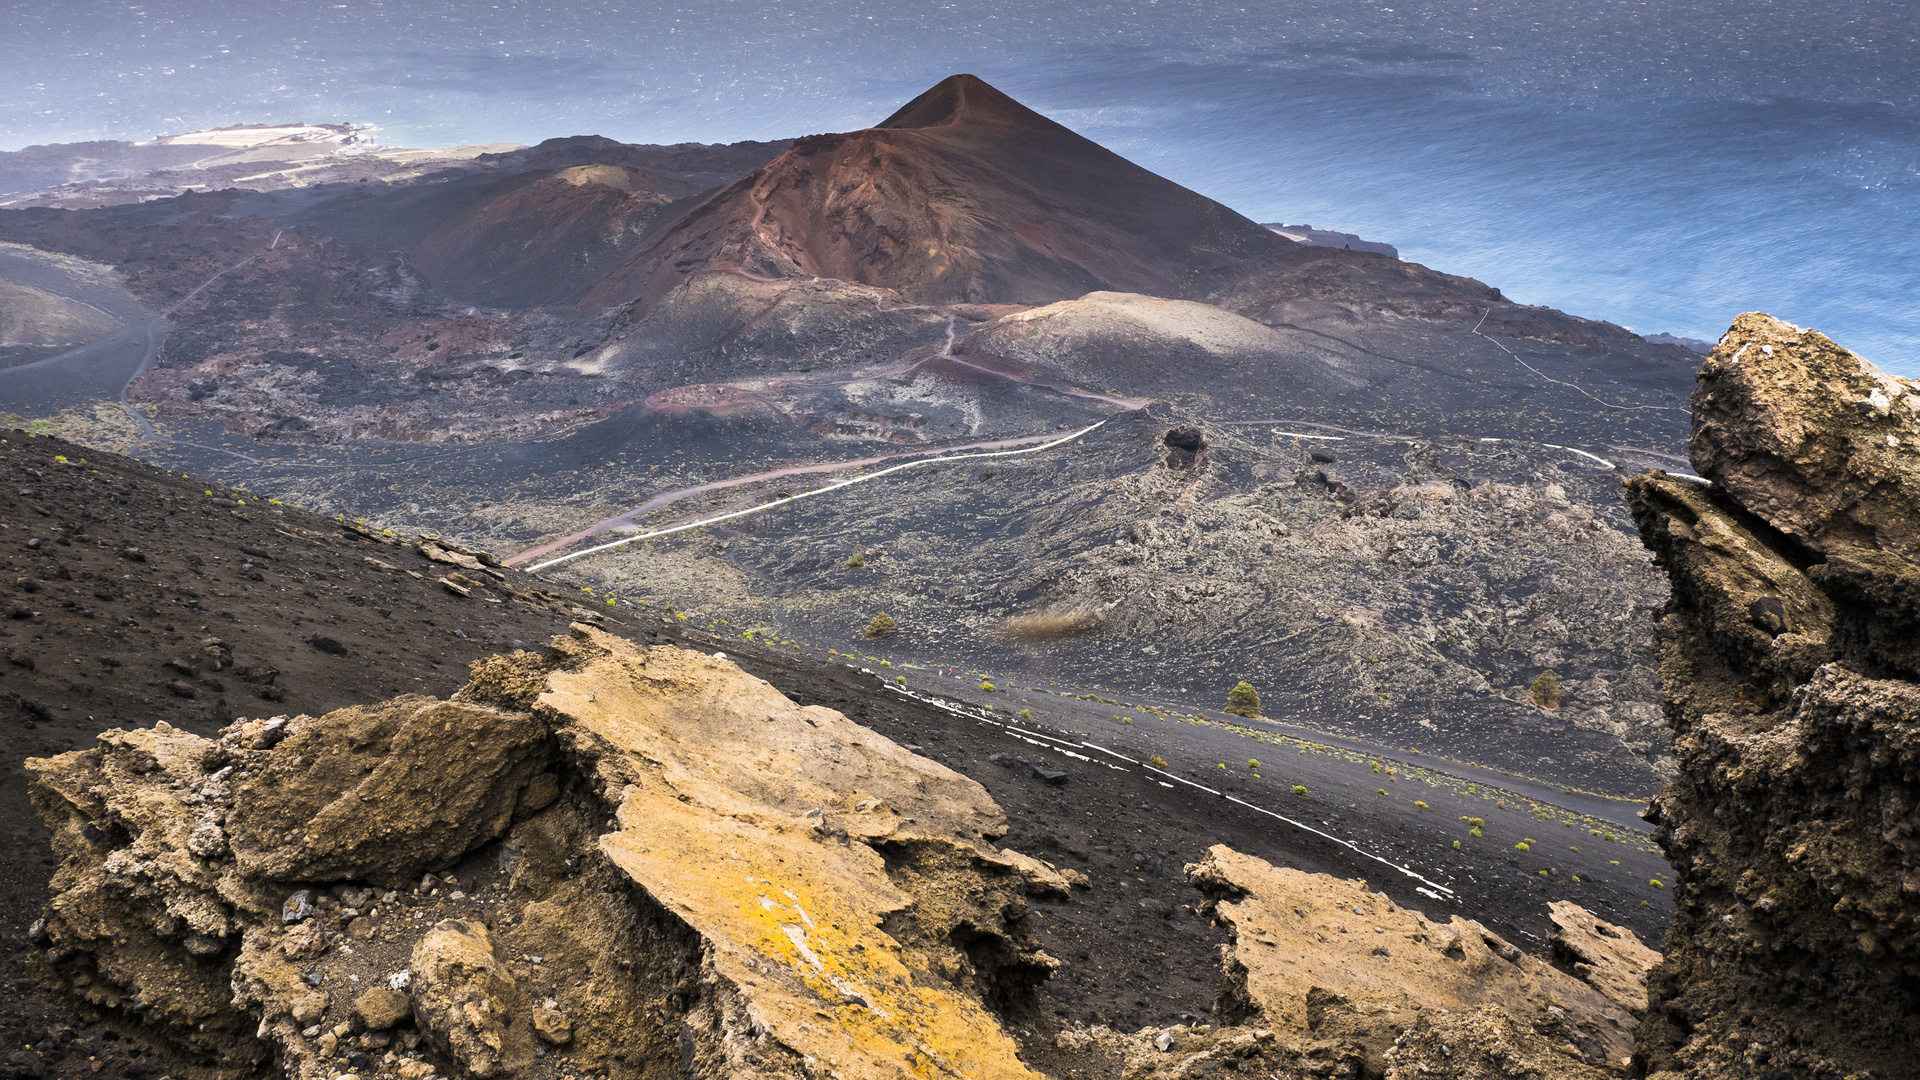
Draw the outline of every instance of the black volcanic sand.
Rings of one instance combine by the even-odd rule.
[[[10,779],[0,797],[0,1030],[9,1054],[33,1056],[53,1077],[160,1076],[165,1065],[66,1013],[31,983],[27,929],[42,904],[53,860],[26,798],[22,759],[84,747],[106,727],[167,723],[207,735],[235,716],[312,713],[414,690],[444,696],[464,683],[468,661],[524,643],[536,646],[587,612],[571,599],[535,594],[530,578],[508,572],[518,598],[497,605],[456,597],[433,582],[439,569],[407,548],[371,541],[337,523],[218,488],[65,443],[13,434],[0,438],[0,551],[7,559],[0,654],[21,659],[0,666],[0,725]],[[1066,901],[1034,900],[1034,931],[1065,967],[1009,1020],[1035,1066],[1057,1065],[1051,1037],[1066,1024],[1103,1023],[1122,1029],[1211,1019],[1223,933],[1192,910],[1199,898],[1181,871],[1216,842],[1309,871],[1364,878],[1398,902],[1442,919],[1460,913],[1534,948],[1544,945],[1547,900],[1572,898],[1657,944],[1671,908],[1645,881],[1666,866],[1654,855],[1540,819],[1519,797],[1405,769],[1383,781],[1363,757],[1322,744],[1264,744],[1224,727],[1137,716],[1130,726],[1097,717],[1111,706],[1032,694],[1016,704],[999,694],[998,715],[1029,704],[1033,730],[1097,742],[1131,756],[1164,753],[1170,770],[1296,818],[1451,886],[1458,904],[1415,893],[1418,882],[1336,843],[1131,766],[1094,765],[1038,748],[1007,730],[883,689],[877,676],[795,653],[614,613],[602,620],[616,634],[722,652],[801,703],[831,707],[981,782],[1006,811],[1011,827],[1003,845],[1088,873],[1095,885]],[[201,644],[210,637],[228,644],[233,666],[213,671]],[[916,676],[916,690],[952,698],[962,682]],[[1065,772],[1064,784],[1048,784],[1012,758]],[[1485,818],[1484,841],[1468,838],[1462,815]],[[314,647],[315,633],[342,643],[345,656]],[[1259,782],[1243,766],[1246,758],[1270,758]],[[257,697],[269,671],[284,700]],[[1538,854],[1511,850],[1530,831]],[[1583,854],[1543,854],[1574,844]]]
[[[1644,754],[1630,749],[1610,730],[1587,727],[1499,694],[1401,683],[1402,699],[1387,706],[1334,675],[1348,659],[1295,604],[1264,611],[1243,601],[1191,611],[1206,635],[1180,630],[1147,655],[1132,634],[1115,628],[1034,645],[990,632],[1001,617],[1050,603],[1112,600],[1075,562],[1080,554],[1125,566],[1108,546],[1156,506],[1131,502],[1126,485],[1155,468],[1166,452],[1162,433],[1195,418],[1157,405],[1116,419],[1068,446],[1035,457],[936,465],[554,568],[552,577],[617,587],[622,595],[696,615],[696,623],[767,626],[822,653],[830,643],[917,666],[959,665],[993,673],[995,683],[1107,689],[1103,697],[1148,695],[1191,711],[1214,704],[1233,678],[1254,679],[1272,716],[1355,739],[1481,763],[1498,784],[1514,773],[1542,780],[1551,794],[1566,786],[1645,800],[1663,783],[1664,728]],[[1572,503],[1621,536],[1635,536],[1617,489],[1620,474],[1548,445],[1348,437],[1337,449],[1339,476],[1366,497],[1414,480],[1456,479],[1465,484],[1562,485]],[[1380,603],[1392,619],[1447,621],[1478,602],[1512,604],[1532,594],[1550,596],[1570,625],[1583,628],[1553,551],[1532,546],[1512,565],[1489,557],[1437,573],[1407,570],[1413,585]],[[1249,495],[1280,483],[1308,460],[1270,427],[1218,430],[1209,466],[1207,497]],[[1589,644],[1575,638],[1555,667],[1564,679],[1604,673],[1626,700],[1656,702],[1642,643]],[[791,477],[697,494],[653,510],[637,522],[649,528],[742,510],[787,491],[821,488],[827,477]],[[1447,658],[1480,672],[1494,685],[1525,686],[1538,672],[1527,652],[1492,635],[1437,645]],[[1294,485],[1261,504],[1302,530],[1348,510]],[[1250,546],[1187,573],[1186,586],[1206,584],[1208,574],[1258,577],[1268,559]],[[1442,550],[1507,549],[1492,513],[1441,538]],[[1664,585],[1641,569],[1639,603],[1604,609],[1603,617],[1624,610],[1647,642]],[[891,610],[902,630],[882,643],[860,643],[861,629],[877,610]],[[721,560],[743,591],[715,589],[698,560]],[[855,574],[842,561],[855,549],[886,552],[888,560]],[[677,575],[632,573],[665,554]],[[1330,604],[1361,595],[1334,576]],[[1467,586],[1478,574],[1495,580],[1484,598]],[[1210,548],[1198,540],[1188,551],[1204,560]],[[1625,556],[1642,561],[1636,537]],[[1272,649],[1286,634],[1297,643]]]

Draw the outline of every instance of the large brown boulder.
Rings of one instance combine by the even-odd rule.
[[[1656,473],[1631,480],[1627,493],[1643,538],[1671,579],[1674,595],[1660,624],[1661,679],[1681,773],[1650,811],[1675,869],[1676,914],[1660,964],[1649,978],[1650,1006],[1638,1053],[1656,1075],[1710,1077],[1913,1076],[1920,1037],[1920,1000],[1909,991],[1920,968],[1920,635],[1920,398],[1913,383],[1889,375],[1816,333],[1753,313],[1738,318],[1700,371],[1692,458],[1709,487]]]
[[[1190,880],[1208,896],[1216,919],[1234,935],[1223,962],[1229,975],[1220,1009],[1227,1017],[1298,1039],[1325,1040],[1360,1048],[1370,1075],[1385,1069],[1388,1049],[1428,1016],[1487,1011],[1549,1038],[1553,1059],[1571,1076],[1582,1066],[1602,1070],[1619,1065],[1631,1052],[1635,1019],[1631,1010],[1586,983],[1525,952],[1478,923],[1456,915],[1440,923],[1368,889],[1366,883],[1300,872],[1217,846],[1187,872]],[[1398,1059],[1410,1063],[1415,1051],[1403,1047]],[[1630,931],[1608,928],[1631,939]]]
[[[1744,511],[1778,531],[1831,595],[1853,602],[1845,623],[1864,637],[1860,657],[1920,677],[1920,387],[1920,383],[1890,375],[1818,333],[1753,312],[1738,317],[1701,369],[1693,400],[1695,418],[1690,453],[1697,470]]]
[[[1637,1016],[1645,1010],[1645,993],[1635,994],[1628,971],[1659,955],[1641,947],[1630,931],[1605,923],[1571,904],[1556,905],[1555,915],[1597,960],[1572,974],[1520,949],[1476,922],[1455,915],[1442,922],[1397,904],[1365,883],[1281,867],[1217,845],[1186,870],[1189,881],[1206,897],[1200,907],[1231,935],[1221,950],[1221,983],[1214,1024],[1190,1024],[1123,1034],[1100,1027],[1060,1034],[1061,1047],[1095,1046],[1118,1065],[1118,1080],[1175,1080],[1241,1074],[1284,1080],[1343,1077],[1395,1080],[1603,1080],[1627,1075]]]
[[[426,869],[438,869],[505,831],[523,791],[545,770],[549,742],[546,727],[525,714],[422,697],[406,697],[329,714],[325,723],[295,724],[293,734],[257,763],[237,789],[227,823],[228,840],[243,876],[284,881],[361,880],[391,887],[408,883]]]
[[[1739,505],[1810,550],[1824,555],[1853,548],[1876,551],[1907,560],[1920,558],[1920,412],[1920,384],[1890,374],[1820,334],[1757,312],[1738,316],[1700,370],[1693,398],[1694,428],[1688,452],[1697,470],[1727,492]]]
[[[529,1017],[517,982],[508,966],[496,955],[492,936],[483,924],[443,919],[413,947],[411,969],[412,1011],[425,1034],[469,1075],[481,1079],[508,1074],[529,1064],[533,1051]]]

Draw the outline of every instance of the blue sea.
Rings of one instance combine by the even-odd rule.
[[[236,123],[346,121],[377,124],[386,144],[426,146],[596,133],[640,143],[771,138],[866,126],[946,74],[968,70],[1094,139],[1255,219],[1337,229],[1396,244],[1406,258],[1489,282],[1516,299],[1653,332],[1714,339],[1737,312],[1759,309],[1823,332],[1894,371],[1920,376],[1920,7],[1911,0],[1494,0],[1025,2],[885,3],[860,0],[536,3],[417,0],[25,3],[0,1],[0,149],[90,139],[132,139]]]

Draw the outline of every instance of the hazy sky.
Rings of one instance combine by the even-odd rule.
[[[1609,98],[1762,100],[1775,96],[1920,105],[1920,16],[1911,2],[1609,0],[1241,3],[1176,0],[1127,3],[915,2],[712,0],[699,4],[596,0],[559,3],[356,0],[346,3],[9,1],[0,42],[0,150],[40,142],[139,137],[229,123],[350,119],[384,123],[401,142],[534,140],[573,129],[644,141],[726,140],[859,126],[931,81],[964,67],[1018,91],[1041,91],[1074,110],[1104,111],[1074,85],[1103,68],[1131,78],[1141,64],[1209,69],[1232,65],[1462,76],[1489,95],[1535,92],[1575,103]]]
[[[132,139],[226,124],[306,120],[375,122],[387,143],[433,145],[595,133],[637,142],[728,141],[853,128],[875,121],[943,75],[969,70],[1080,131],[1253,217],[1345,229],[1398,244],[1409,257],[1497,284],[1513,296],[1636,327],[1713,336],[1737,311],[1758,308],[1830,331],[1897,367],[1920,350],[1920,74],[1920,19],[1913,0],[1659,0],[1223,2],[1188,0],[1063,4],[1032,0],[640,3],[633,0],[493,4],[419,0],[63,3],[0,1],[0,148],[98,138]]]

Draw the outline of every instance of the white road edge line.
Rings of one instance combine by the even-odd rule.
[[[799,500],[833,492],[852,485],[877,479],[892,473],[924,465],[1030,454],[1058,447],[1081,437],[1106,424],[1106,419],[1060,438],[1037,446],[1013,450],[923,458],[827,485],[822,487],[726,514],[640,534],[565,555],[528,567],[525,572],[534,573],[579,558],[641,541],[699,528],[776,508]]]
[[[1026,735],[1034,735],[1053,743],[1059,743],[1102,753],[1174,782],[1222,798],[1300,829],[1346,848],[1363,857],[1394,870],[1423,884],[1415,890],[1438,899],[1458,902],[1453,889],[1427,878],[1403,864],[1397,864],[1363,849],[1356,844],[1281,814],[1134,759],[1120,753],[1089,742],[1075,743],[1023,729],[957,708],[940,699],[931,699],[891,683],[881,682],[886,689],[948,712],[1015,733],[1026,742],[1041,746]],[[1085,760],[1089,759],[1062,749],[1063,753]],[[861,668],[862,673],[878,675],[869,669]],[[1160,780],[1162,786],[1171,786]]]

